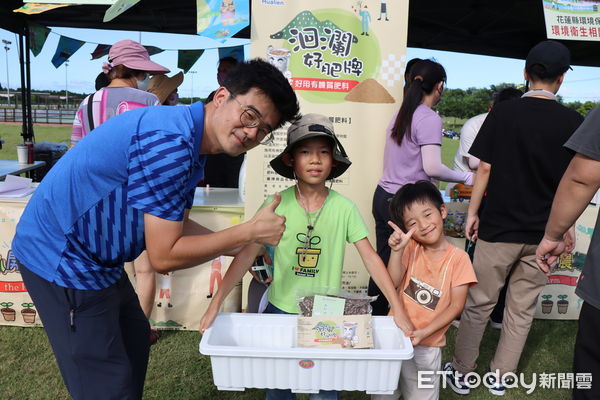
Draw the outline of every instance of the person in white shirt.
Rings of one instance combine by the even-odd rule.
[[[468,152],[473,142],[485,120],[485,119],[488,114],[487,112],[475,116],[466,121],[460,132],[460,137],[459,146],[453,161],[453,170],[464,172],[471,171],[475,171],[479,164],[479,159],[469,154]]]
[[[479,159],[469,154],[469,150],[484,122],[488,112],[474,116],[466,121],[461,129],[459,146],[453,161],[453,169],[460,172],[476,171],[479,165]],[[492,107],[500,102],[522,97],[523,93],[521,90],[512,87],[508,87],[498,92],[494,93],[494,99]]]

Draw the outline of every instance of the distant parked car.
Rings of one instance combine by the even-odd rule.
[[[454,139],[458,140],[460,136],[460,135],[458,132],[450,130],[444,129],[442,131],[444,137],[451,138],[449,139]]]

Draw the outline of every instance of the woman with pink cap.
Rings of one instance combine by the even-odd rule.
[[[151,75],[168,73],[170,70],[150,60],[148,52],[144,46],[132,40],[123,40],[114,44],[110,49],[108,61],[104,63],[102,69],[110,81],[109,85],[86,97],[80,105],[74,118],[71,140],[72,147],[96,127],[112,117],[125,111],[132,109],[150,105],[156,105],[161,104],[155,95],[146,92]]]
[[[150,60],[148,52],[144,46],[132,40],[122,40],[117,42],[110,48],[108,62],[104,63],[102,68],[110,82],[107,86],[86,97],[79,106],[74,119],[71,140],[72,147],[95,128],[114,116],[136,108],[162,104],[157,96],[147,91],[151,75],[168,73],[170,70]],[[155,293],[155,282],[154,271],[144,251],[134,262],[136,281],[136,289],[142,309],[146,317],[150,317]],[[153,344],[158,338],[158,331],[152,330],[149,341]]]

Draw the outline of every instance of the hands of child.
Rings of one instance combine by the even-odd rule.
[[[271,277],[268,278],[263,281],[262,282],[258,275],[258,274],[250,268],[249,271],[253,278],[254,279],[258,282],[262,284],[267,284],[271,282],[272,282],[273,278]]]
[[[422,330],[416,330],[410,333],[409,337],[410,337],[412,345],[415,346],[419,345],[424,339],[428,336],[424,329],[420,329]]]
[[[272,202],[264,207],[256,213],[249,223],[252,228],[252,239],[257,243],[270,245],[274,246],[278,244],[285,230],[285,217],[279,215],[275,213],[275,210],[281,201],[281,197],[280,193],[276,193]]]
[[[411,321],[403,314],[394,314],[394,321],[399,328],[403,331],[406,337],[410,337],[410,335],[414,329],[414,327]]]
[[[263,257],[266,264],[273,265],[273,261],[271,258],[269,253],[265,247],[263,246],[257,256],[261,256]],[[250,268],[249,271],[250,273],[256,281],[261,283],[266,284],[270,283],[273,279],[271,276],[263,281],[259,278],[258,274]]]
[[[218,313],[220,306],[220,304],[213,298],[204,314],[201,319],[200,323],[199,332],[202,334],[211,326],[215,319]]]
[[[269,277],[263,281],[261,281],[261,280],[256,272],[251,269],[249,271],[250,273],[256,281],[262,284],[269,284],[274,279],[271,277]]]
[[[390,236],[388,240],[388,244],[391,249],[396,252],[403,250],[409,242],[413,234],[416,230],[416,227],[411,228],[407,233],[404,233],[396,224],[391,221],[388,221],[388,224],[394,231]]]

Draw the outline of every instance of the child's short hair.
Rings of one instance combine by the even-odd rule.
[[[443,204],[443,199],[440,192],[436,186],[429,181],[422,180],[415,183],[406,184],[399,189],[393,197],[390,204],[390,214],[393,221],[404,230],[406,231],[403,218],[405,210],[413,204],[417,202],[421,203],[430,202],[439,210]]]

